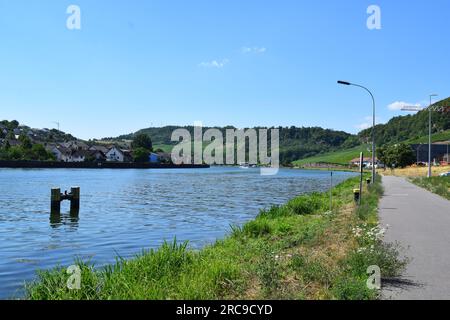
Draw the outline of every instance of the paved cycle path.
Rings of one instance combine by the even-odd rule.
[[[411,259],[403,278],[406,281],[387,286],[383,289],[382,294],[384,299],[416,300],[421,299],[450,299],[450,201],[414,185],[403,178],[395,177],[383,177],[383,185],[385,189],[385,193],[380,202],[379,211],[381,224],[389,227],[385,235],[385,242],[398,242],[405,249],[404,254]]]

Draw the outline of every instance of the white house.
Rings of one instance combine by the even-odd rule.
[[[88,156],[88,153],[83,151],[77,151],[73,153],[72,154],[71,161],[69,162],[83,162],[85,161],[87,156]]]
[[[55,157],[58,160],[56,161],[68,162],[72,162],[72,151],[69,149],[65,148],[61,146],[54,146],[50,151]]]
[[[106,154],[106,160],[109,162],[124,162],[125,160],[125,155],[123,151],[115,147],[112,147]]]

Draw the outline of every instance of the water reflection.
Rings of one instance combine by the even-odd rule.
[[[50,220],[49,218],[51,228],[56,229],[65,226],[69,227],[70,229],[75,231],[78,229],[79,225],[79,210],[72,210],[68,213],[64,214],[51,213],[50,216]]]

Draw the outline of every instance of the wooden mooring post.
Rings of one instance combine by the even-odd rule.
[[[70,193],[65,192],[63,195],[60,188],[51,188],[51,215],[59,215],[61,212],[61,202],[65,200],[69,200],[71,202],[70,207],[70,215],[78,215],[80,206],[80,187],[72,187]]]

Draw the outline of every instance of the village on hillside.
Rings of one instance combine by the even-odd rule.
[[[142,152],[142,148],[132,148],[132,141],[112,142],[106,142],[95,140],[83,141],[55,129],[33,129],[26,126],[22,126],[16,121],[0,121],[0,155],[7,160],[24,160],[51,160],[61,162],[145,162],[157,164],[158,163],[171,163],[171,154],[158,150],[154,152],[151,147],[146,149]]]
[[[85,142],[77,140],[71,141],[60,143],[51,143],[46,145],[46,150],[52,153],[57,161],[66,162],[131,162],[135,162],[134,154],[132,149],[128,148],[125,149],[115,145],[93,144],[91,145]],[[148,163],[169,163],[171,160],[171,155],[163,152],[150,152],[148,156]]]

